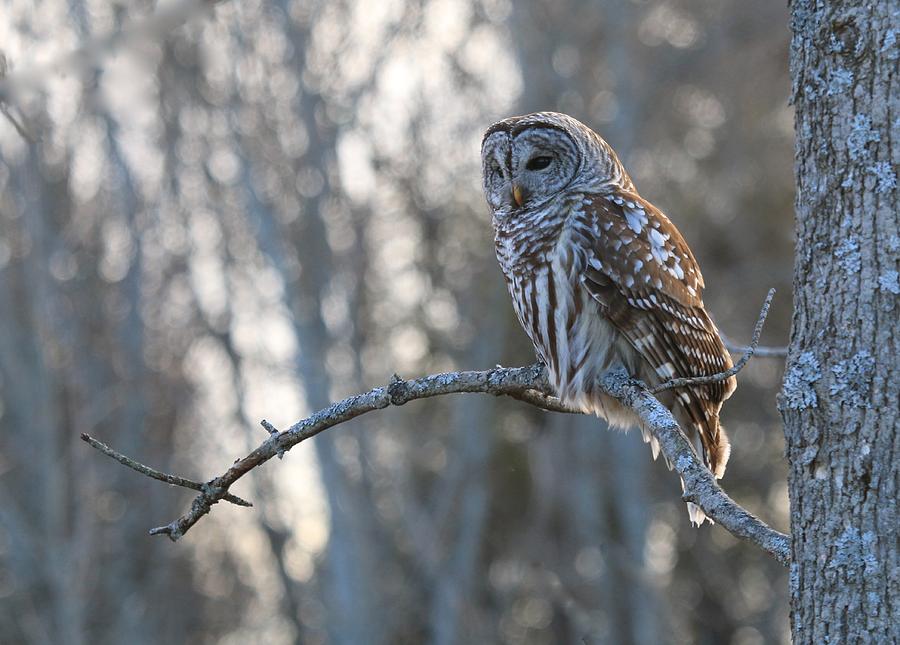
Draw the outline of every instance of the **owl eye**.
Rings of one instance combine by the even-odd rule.
[[[541,170],[546,168],[549,166],[553,159],[551,156],[535,156],[528,161],[526,165],[526,170]]]

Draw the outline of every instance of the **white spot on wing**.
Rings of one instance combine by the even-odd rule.
[[[630,229],[636,234],[640,234],[644,227],[648,221],[646,214],[641,208],[635,208],[634,202],[627,202],[628,207],[624,211],[626,221]]]
[[[651,248],[651,253],[655,261],[660,265],[664,265],[669,256],[668,251],[664,248],[655,246]]]

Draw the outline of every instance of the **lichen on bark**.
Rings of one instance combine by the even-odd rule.
[[[900,638],[900,571],[897,501],[900,461],[898,431],[900,423],[898,343],[894,278],[898,269],[898,214],[900,210],[896,178],[900,148],[900,97],[896,89],[900,80],[896,63],[899,13],[893,0],[877,0],[871,3],[807,1],[791,2],[793,102],[795,107],[797,201],[796,206],[797,255],[794,277],[794,313],[790,351],[780,405],[785,424],[791,506],[792,562],[790,574],[793,643],[896,643]]]

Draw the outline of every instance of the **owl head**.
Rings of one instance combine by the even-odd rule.
[[[605,184],[623,187],[630,186],[630,181],[612,149],[597,133],[568,115],[552,112],[539,112],[526,115],[508,118],[492,124],[486,132],[482,144],[483,185],[486,199],[496,218],[542,206],[555,197],[576,190],[590,189],[593,193],[600,191]]]

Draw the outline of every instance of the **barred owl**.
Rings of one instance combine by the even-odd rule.
[[[637,415],[597,389],[597,378],[610,368],[621,367],[651,386],[673,378],[714,374],[729,369],[733,364],[702,301],[703,279],[694,256],[679,231],[663,213],[640,196],[614,151],[597,133],[573,118],[560,113],[542,112],[498,121],[486,131],[482,146],[483,184],[495,231],[495,248],[519,321],[531,339],[563,404],[604,417],[612,427],[641,426]],[[734,377],[713,384],[665,391],[660,396],[717,479],[724,473],[731,447],[718,418],[722,403],[736,389]],[[706,518],[701,509],[688,503],[690,518],[698,526]],[[643,439],[651,444],[654,459],[660,450],[655,439],[642,427]]]

